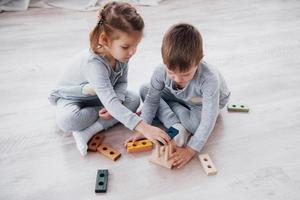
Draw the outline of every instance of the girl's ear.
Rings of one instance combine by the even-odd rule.
[[[102,32],[99,36],[98,44],[102,45],[103,46],[108,46],[109,42],[109,39],[107,35],[105,34],[107,33]]]
[[[200,58],[200,61],[203,59],[204,55],[203,53]]]

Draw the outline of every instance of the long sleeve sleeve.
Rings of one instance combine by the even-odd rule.
[[[151,78],[150,85],[150,87],[147,95],[146,96],[142,110],[141,118],[147,123],[150,124],[155,116],[156,113],[159,106],[161,93],[164,88],[164,78],[165,74],[163,72],[165,71],[160,67],[158,67],[154,72]]]
[[[208,81],[204,84],[202,108],[201,117],[201,121],[196,131],[188,143],[188,146],[194,149],[194,150],[201,151],[212,131],[215,125],[216,120],[219,113],[219,89],[218,82],[213,80],[212,81]]]
[[[121,103],[110,81],[108,72],[104,64],[102,66],[96,62],[90,61],[86,67],[84,73],[86,78],[91,85],[94,89],[97,95],[104,106],[112,116],[123,124],[130,129],[133,130],[142,119],[132,112]]]

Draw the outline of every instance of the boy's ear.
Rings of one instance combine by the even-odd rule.
[[[106,33],[102,32],[99,36],[99,38],[98,43],[102,45],[103,46],[108,46],[109,40],[108,35],[107,37]]]

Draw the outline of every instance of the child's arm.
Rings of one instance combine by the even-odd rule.
[[[135,130],[141,132],[145,137],[149,138],[152,142],[157,143],[158,140],[164,144],[170,140],[169,136],[162,130],[156,127],[154,127],[146,123],[137,115],[131,111],[123,105],[115,92],[111,83],[109,77],[108,71],[103,67],[99,67],[99,63],[95,62],[96,63],[90,62],[86,69],[85,74],[86,78],[91,85],[94,89],[98,97],[103,105],[112,116],[123,124],[131,130]]]
[[[113,86],[115,91],[115,92],[121,101],[124,102],[126,94],[127,87],[128,81],[127,82],[128,74],[128,64],[124,70],[123,74],[121,76],[117,81],[115,85]]]
[[[155,116],[158,109],[160,103],[161,93],[165,86],[164,81],[166,74],[163,66],[158,66],[155,70],[151,78],[150,84],[149,87],[150,87],[145,99],[142,110],[141,115],[141,117],[146,123],[151,124]]]
[[[95,91],[98,97],[103,105],[112,116],[123,124],[130,129],[133,130],[141,120],[141,118],[127,108],[122,104],[113,87],[110,81],[109,76],[107,69],[103,66],[98,66],[102,64],[96,61],[90,61],[88,65],[85,68],[84,75],[87,80]]]
[[[203,88],[203,98],[201,116],[201,121],[196,131],[188,143],[188,146],[197,151],[200,152],[203,147],[205,144],[213,129],[215,125],[216,120],[219,113],[219,88],[218,81],[216,80],[209,80],[204,83]]]

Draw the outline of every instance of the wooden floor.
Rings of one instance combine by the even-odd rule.
[[[142,199],[146,200],[155,199],[258,199],[295,200],[300,198],[300,5],[300,1],[266,0],[242,1],[235,0],[217,1],[204,0],[174,1],[164,1],[157,7],[138,7],[139,11],[144,17],[146,24],[145,36],[136,55],[130,62],[129,89],[137,91],[140,85],[149,79],[154,68],[160,61],[160,45],[163,34],[170,25],[179,22],[188,22],[197,26],[202,33],[205,44],[205,60],[219,68],[225,77],[232,92],[231,102],[240,102],[250,105],[250,113],[229,113],[223,109],[216,126],[203,151],[211,156],[219,172],[216,176],[207,177],[201,168],[199,160],[195,158],[182,170],[167,170],[148,162],[149,153],[135,154],[127,154],[121,143],[131,134],[121,124],[106,132],[106,143],[123,153],[119,161],[113,162],[94,152],[82,159],[75,147],[73,138],[65,136],[55,125],[55,108],[48,103],[47,94],[53,86],[67,59],[80,50],[88,46],[88,31],[96,22],[94,12],[78,12],[59,9],[31,9],[25,12],[0,13],[0,106],[0,199],[16,200],[49,199]],[[94,195],[96,169],[109,169],[109,186],[106,194]]]

